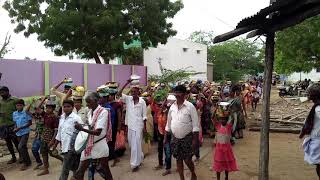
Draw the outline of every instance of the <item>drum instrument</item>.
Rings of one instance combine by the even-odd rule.
[[[74,144],[74,149],[76,153],[80,154],[86,147],[89,135],[89,134],[83,131],[81,131],[77,133]],[[88,125],[84,125],[83,128],[85,129],[89,129],[89,126]]]

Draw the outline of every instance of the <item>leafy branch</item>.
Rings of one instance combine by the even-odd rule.
[[[198,72],[191,70],[188,69],[192,67],[181,68],[176,70],[171,70],[163,67],[162,63],[161,62],[162,59],[160,58],[159,57],[158,62],[161,73],[160,75],[149,75],[149,80],[155,82],[167,84],[179,82],[181,81],[190,79],[190,77],[195,75],[204,74],[204,72]]]
[[[9,45],[11,41],[10,42],[11,38],[11,35],[10,35],[7,33],[5,37],[5,39],[2,45],[1,44],[0,54],[0,58],[3,58],[5,54],[8,54],[6,53],[10,52]]]

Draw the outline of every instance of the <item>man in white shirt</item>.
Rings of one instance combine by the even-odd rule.
[[[85,99],[88,107],[90,110],[88,114],[88,122],[91,128],[89,129],[84,128],[80,123],[76,123],[75,128],[80,131],[88,133],[88,138],[85,149],[81,152],[81,161],[79,167],[77,171],[74,175],[72,179],[79,180],[83,180],[85,172],[89,166],[90,160],[97,160],[99,163],[106,179],[111,180],[113,179],[108,163],[109,150],[107,142],[112,139],[111,124],[108,114],[107,110],[99,105],[98,102],[100,98],[99,94],[95,92],[91,92],[86,95]]]
[[[143,98],[139,97],[140,93],[140,90],[138,86],[133,86],[130,91],[131,95],[131,96],[123,94],[122,94],[123,90],[131,81],[132,80],[128,80],[126,84],[123,87],[118,93],[118,95],[122,95],[122,99],[126,104],[126,115],[125,120],[126,124],[128,127],[128,139],[129,145],[131,149],[131,157],[130,162],[133,173],[134,172],[138,171],[139,167],[143,161],[144,155],[142,151],[142,143],[143,135],[146,131],[146,122],[147,118],[146,113],[146,104]]]
[[[63,156],[63,164],[61,174],[59,180],[68,180],[69,172],[69,171],[73,171],[74,174],[77,169],[79,164],[80,158],[77,154],[73,152],[71,145],[71,144],[73,133],[76,130],[75,127],[76,122],[82,122],[80,116],[79,116],[73,112],[74,104],[72,100],[64,100],[62,105],[63,107],[63,113],[59,121],[59,125],[58,130],[56,137],[56,141],[52,148],[52,149],[56,149],[57,145],[60,143]]]
[[[195,172],[194,165],[192,159],[196,144],[199,139],[199,130],[200,130],[199,126],[198,115],[196,109],[192,103],[186,101],[186,87],[182,85],[178,85],[180,86],[175,87],[174,92],[177,100],[170,108],[168,115],[167,123],[166,128],[166,134],[172,132],[173,138],[171,142],[172,146],[172,153],[173,157],[177,159],[177,169],[180,176],[180,180],[184,180],[184,168],[183,161],[185,162],[192,174],[191,180],[196,180],[197,178]],[[165,141],[168,138],[164,137]]]

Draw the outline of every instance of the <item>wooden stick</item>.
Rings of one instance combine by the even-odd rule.
[[[284,117],[283,118],[283,119],[287,119],[293,116],[299,115],[302,113],[306,112],[306,110],[302,110],[304,111],[301,111],[297,113],[288,115]],[[298,117],[299,117],[300,116],[298,116]]]
[[[291,121],[303,115],[305,115],[305,112],[302,112],[302,113],[295,116],[288,120],[289,121]]]
[[[290,133],[299,134],[301,130],[300,128],[271,128],[270,127],[269,132],[280,133]],[[249,131],[260,131],[261,129],[261,127],[253,127],[249,128]]]
[[[273,119],[270,118],[270,122],[282,123],[285,124],[300,125],[304,125],[304,122],[296,121],[287,121],[283,120]],[[256,119],[259,121],[261,121],[261,119]]]

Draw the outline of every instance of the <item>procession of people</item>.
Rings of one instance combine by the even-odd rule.
[[[243,130],[246,126],[247,111],[251,108],[254,112],[262,93],[262,82],[256,81],[231,83],[229,80],[222,84],[211,82],[194,81],[172,84],[149,82],[147,86],[142,86],[139,82],[139,77],[134,75],[120,88],[117,82],[108,82],[98,87],[95,92],[85,91],[84,87],[75,85],[70,77],[65,79],[51,89],[51,95],[35,99],[26,106],[24,100],[11,96],[8,87],[2,86],[0,90],[0,118],[1,138],[5,140],[12,157],[8,164],[14,163],[18,160],[22,165],[20,170],[24,171],[31,166],[27,144],[29,137],[34,137],[31,150],[36,162],[33,170],[42,169],[37,175],[44,176],[50,173],[49,156],[63,161],[59,180],[67,180],[72,170],[72,179],[93,179],[96,172],[105,179],[114,179],[108,161],[113,160],[111,167],[116,166],[125,152],[127,142],[130,149],[130,165],[133,173],[139,171],[146,154],[149,153],[148,144],[156,143],[158,152],[158,161],[153,170],[165,169],[162,175],[166,176],[172,173],[171,168],[172,157],[176,159],[176,168],[181,180],[184,180],[184,164],[188,167],[192,180],[197,179],[195,168],[195,163],[200,160],[201,148],[203,137],[214,138],[212,169],[217,172],[218,179],[220,179],[220,173],[225,171],[225,179],[228,179],[228,173],[239,170],[232,149],[238,139],[244,138]],[[15,156],[14,145],[19,153],[19,159]],[[35,136],[31,135],[33,132],[32,123],[35,123]],[[60,85],[64,85],[63,91],[59,91]],[[83,177],[88,170],[88,178]]]

